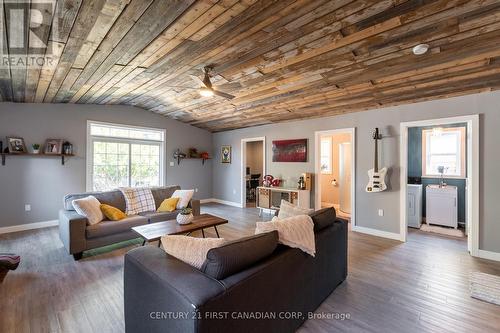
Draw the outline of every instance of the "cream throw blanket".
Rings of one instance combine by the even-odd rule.
[[[255,234],[264,233],[277,230],[279,235],[279,242],[293,248],[298,248],[304,252],[314,257],[315,255],[315,245],[314,224],[310,216],[306,215],[298,215],[283,219],[279,219],[275,217],[269,222],[257,222]]]
[[[161,237],[161,242],[165,252],[192,266],[200,270],[206,258],[209,250],[224,245],[225,241],[223,238],[201,238],[179,235],[168,235]]]

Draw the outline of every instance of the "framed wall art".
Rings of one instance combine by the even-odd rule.
[[[221,163],[231,163],[231,146],[227,145],[223,145],[221,148]]]
[[[272,162],[307,162],[307,139],[293,139],[291,140],[278,140],[272,141],[272,151],[273,155]]]

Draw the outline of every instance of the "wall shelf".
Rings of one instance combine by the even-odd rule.
[[[61,164],[65,166],[65,158],[74,156],[76,155],[70,154],[72,155],[64,154],[45,154],[41,153],[37,154],[31,153],[0,153],[1,155],[2,162],[2,166],[5,166],[6,162],[6,158],[7,156],[12,157],[10,156],[16,157],[25,156],[32,157],[36,157],[41,158],[39,157],[48,158],[60,157],[61,159]]]
[[[194,157],[183,157],[177,156],[176,159],[179,166],[181,160],[186,159],[195,159],[200,160],[202,161],[202,165],[204,165],[206,160],[209,160],[213,158],[208,157],[210,158]]]

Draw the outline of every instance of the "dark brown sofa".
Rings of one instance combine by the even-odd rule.
[[[161,249],[151,246],[146,246],[129,251],[125,256],[124,279],[125,326],[127,333],[144,332],[252,332],[260,333],[273,332],[294,332],[347,276],[347,221],[336,218],[333,207],[313,213],[312,217],[315,225],[316,256],[312,257],[298,249],[279,245],[266,257],[236,272],[232,271],[229,266],[241,268],[241,263],[236,261],[240,258],[248,261],[248,254],[263,248],[254,237],[234,246],[234,251],[223,251],[216,272],[231,272],[231,274],[218,279],[204,269],[210,259],[210,251],[203,267],[199,270],[167,254]]]
[[[154,211],[141,213],[137,215],[131,216],[119,221],[103,221],[94,225],[87,225],[87,219],[76,213],[72,205],[73,200],[86,197],[92,195],[98,199],[101,203],[110,205],[124,211],[126,207],[125,198],[120,190],[115,190],[104,192],[91,192],[76,194],[72,194],[64,196],[64,209],[59,212],[59,234],[61,240],[68,252],[74,256],[76,260],[80,259],[84,251],[139,237],[130,229],[133,227],[166,220],[175,219],[178,211],[159,213]],[[168,186],[152,188],[152,192],[157,208],[161,204],[164,199],[171,197],[174,191],[180,189],[180,186]],[[192,199],[189,205],[193,210],[193,215],[200,215],[200,201]]]

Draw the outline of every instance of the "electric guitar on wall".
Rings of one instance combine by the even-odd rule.
[[[369,181],[368,185],[366,187],[366,192],[381,192],[387,189],[385,182],[385,178],[387,173],[387,168],[378,169],[378,142],[381,138],[381,135],[379,133],[378,128],[376,128],[373,134],[373,138],[375,142],[374,168],[368,171]]]

